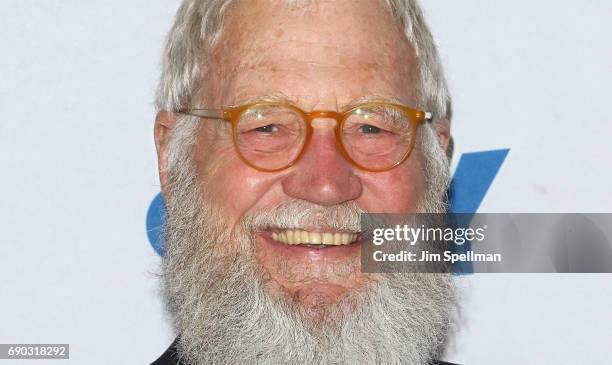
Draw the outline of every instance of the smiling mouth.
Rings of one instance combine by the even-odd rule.
[[[345,246],[350,245],[356,242],[358,238],[358,233],[350,232],[318,232],[295,229],[277,229],[272,231],[271,235],[273,240],[288,245],[297,245],[315,248],[321,248],[333,246]]]

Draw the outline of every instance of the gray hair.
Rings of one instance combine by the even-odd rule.
[[[206,63],[206,54],[216,43],[221,33],[225,11],[233,0],[184,0],[177,13],[174,24],[168,35],[163,58],[163,67],[156,98],[156,106],[158,110],[177,111],[181,109],[191,107],[195,97],[202,84],[203,69]],[[419,74],[419,84],[418,92],[421,106],[433,114],[434,119],[451,119],[451,101],[439,56],[433,38],[424,18],[423,13],[416,0],[384,0],[396,20],[403,29],[417,56],[417,70]],[[293,3],[306,0],[285,0]]]

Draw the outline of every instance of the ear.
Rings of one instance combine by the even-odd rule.
[[[155,123],[154,132],[154,136],[158,160],[158,169],[162,191],[165,196],[167,196],[169,188],[168,183],[167,166],[168,168],[167,159],[167,148],[169,140],[176,122],[176,117],[173,113],[163,110],[157,113]]]
[[[442,119],[435,122],[435,128],[437,136],[441,146],[445,152],[449,160],[451,159],[453,151],[453,142],[452,137],[450,133],[450,122],[446,119]]]

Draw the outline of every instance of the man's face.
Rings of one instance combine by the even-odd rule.
[[[284,98],[304,110],[341,110],[344,106],[363,98],[396,100],[406,105],[416,106],[415,85],[416,81],[414,52],[381,2],[372,2],[328,1],[304,7],[290,6],[274,1],[239,2],[228,11],[223,32],[208,64],[207,82],[202,97],[205,107],[237,105],[271,96]],[[299,162],[288,169],[278,172],[260,172],[246,165],[234,150],[229,123],[206,120],[199,131],[194,156],[198,179],[216,206],[221,207],[223,217],[229,227],[238,227],[240,220],[247,216],[271,210],[288,202],[300,200],[322,207],[332,207],[348,203],[366,212],[409,212],[415,210],[425,188],[421,164],[422,155],[417,148],[405,163],[387,172],[372,173],[355,168],[341,154],[334,135],[334,120],[322,118],[313,121],[314,133],[310,145]],[[277,227],[268,227],[255,233],[257,262],[268,276],[267,287],[274,295],[285,295],[307,306],[317,306],[334,302],[348,291],[358,288],[368,280],[359,271],[359,244],[322,248],[288,245],[272,238],[272,231],[284,232]],[[298,229],[317,234],[340,232],[323,221],[310,220]],[[232,241],[219,243],[231,247]]]
[[[395,169],[377,173],[365,172],[351,165],[340,152],[334,134],[334,120],[320,118],[313,121],[314,134],[305,153],[296,165],[279,172],[260,172],[246,165],[235,152],[229,122],[202,119],[191,150],[191,135],[183,123],[170,133],[175,121],[172,113],[160,112],[156,132],[161,178],[169,216],[165,227],[164,290],[180,339],[179,352],[193,363],[426,363],[436,354],[444,340],[453,299],[452,283],[447,275],[361,274],[359,242],[329,247],[284,244],[277,236],[289,228],[322,240],[331,234],[359,232],[360,212],[442,211],[448,180],[448,165],[441,147],[431,133],[418,133],[419,141],[409,159]],[[206,63],[205,83],[201,95],[202,108],[217,108],[279,95],[306,111],[317,110],[342,110],[345,106],[363,98],[390,99],[416,107],[414,53],[381,1],[292,1],[300,6],[287,5],[287,1],[263,1],[237,1],[227,10],[223,32]]]

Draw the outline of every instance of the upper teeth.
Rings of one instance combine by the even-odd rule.
[[[327,232],[310,232],[302,230],[292,230],[288,229],[277,232],[272,232],[272,238],[283,243],[292,245],[303,244],[328,245],[347,245],[353,242],[357,239],[357,233],[341,233],[337,232],[333,233]]]

